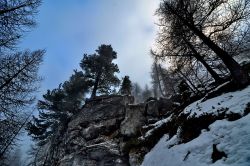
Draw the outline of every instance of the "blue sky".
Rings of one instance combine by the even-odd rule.
[[[70,0],[43,0],[43,4],[40,7],[36,18],[38,25],[24,36],[19,45],[20,49],[28,49],[32,50],[39,49],[46,49],[46,54],[40,72],[44,79],[41,84],[40,95],[45,93],[46,90],[56,88],[61,83],[67,80],[73,72],[73,69],[80,69],[79,64],[84,53],[92,54],[100,44],[111,44],[113,48],[117,53],[118,57],[116,61],[120,70],[119,78],[128,74],[133,82],[137,82],[142,86],[150,83],[150,69],[152,61],[149,54],[149,51],[155,39],[157,26],[155,25],[156,19],[154,13],[160,0]],[[30,140],[25,134],[21,139],[20,145],[23,152],[29,148]],[[24,152],[23,158],[26,157]]]
[[[92,54],[100,44],[111,44],[113,48],[118,54],[118,58],[116,61],[120,69],[120,78],[128,74],[133,82],[137,82],[143,86],[150,83],[150,69],[152,61],[149,54],[149,51],[154,41],[157,26],[153,23],[156,23],[154,13],[159,1],[157,0],[95,0],[44,0],[44,1],[36,18],[38,26],[25,35],[19,46],[23,49],[27,48],[32,50],[37,49],[45,49],[47,50],[41,70],[41,75],[45,78],[41,85],[41,91],[57,87],[59,83],[64,82],[73,73],[73,69],[79,69],[79,63],[84,53]]]

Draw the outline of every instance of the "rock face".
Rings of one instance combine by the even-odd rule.
[[[126,112],[125,119],[122,121],[120,130],[122,135],[126,136],[127,137],[134,137],[140,134],[140,130],[141,128],[145,123],[146,122],[145,111],[144,105],[128,105],[130,106],[126,107]]]
[[[88,101],[85,106],[79,114],[72,118],[73,119],[68,125],[68,129],[66,133],[66,140],[65,145],[63,148],[66,152],[59,163],[60,166],[97,166],[101,165],[114,166],[127,166],[125,155],[121,153],[121,150],[119,146],[120,140],[118,136],[120,133],[120,126],[121,122],[125,119],[126,111],[126,106],[131,102],[133,102],[133,98],[128,96],[107,96],[105,97],[100,97],[92,101]]]
[[[142,127],[149,124],[150,119],[155,118],[155,120],[160,119],[159,107],[162,104],[155,100],[140,104],[133,104],[134,100],[133,96],[125,96],[114,95],[110,96],[101,96],[91,100],[87,101],[84,107],[79,114],[73,116],[68,124],[67,128],[63,135],[60,135],[60,140],[55,147],[57,148],[55,153],[53,149],[53,155],[49,154],[49,158],[53,158],[55,162],[49,165],[66,166],[139,166],[143,158],[143,157],[150,149],[143,145],[139,145],[138,138],[142,136],[145,132]]]

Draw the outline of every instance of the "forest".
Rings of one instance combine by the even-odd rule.
[[[159,116],[155,122],[170,117],[175,120],[172,127],[162,127],[148,123],[140,130],[142,137],[145,133],[142,129],[155,127],[155,132],[157,136],[153,138],[145,136],[145,143],[135,143],[134,136],[123,136],[123,141],[128,141],[137,147],[147,143],[149,148],[143,155],[151,149],[168,130],[170,138],[179,132],[175,123],[184,124],[195,129],[194,123],[202,123],[197,120],[189,121],[181,113],[198,100],[204,102],[209,99],[218,97],[226,93],[232,93],[246,89],[250,83],[250,0],[160,0],[154,13],[157,18],[157,31],[151,49],[147,50],[148,54],[143,56],[151,56],[151,70],[148,74],[152,82],[147,82],[143,85],[132,79],[131,75],[124,73],[118,65],[120,53],[116,50],[114,43],[104,43],[95,46],[95,50],[83,52],[77,65],[77,69],[72,69],[72,74],[55,88],[40,92],[44,78],[40,73],[40,67],[46,62],[47,50],[43,49],[30,50],[30,48],[20,49],[19,45],[26,35],[40,26],[36,18],[43,3],[42,0],[0,0],[0,165],[14,166],[59,165],[62,157],[60,151],[62,138],[66,138],[72,123],[83,111],[94,110],[99,103],[110,97],[128,96],[133,98],[130,110],[135,105],[145,107],[146,111],[152,107],[159,109]],[[206,127],[216,120],[226,117],[236,120],[239,115],[226,113],[229,108],[225,107],[225,116],[218,113],[218,117],[209,114],[201,120],[205,123]],[[27,159],[23,159],[23,153],[18,142],[26,132],[32,141]],[[189,128],[182,125],[184,134],[183,139],[180,143],[188,142],[200,134],[201,129],[196,133],[186,134],[184,130]],[[160,101],[159,105],[150,105],[150,101]],[[143,68],[143,58],[138,65]],[[124,150],[125,157],[131,153]],[[122,132],[114,137],[120,137]],[[188,151],[186,158],[192,152]],[[126,122],[119,122],[121,126]],[[65,154],[72,152],[65,150]],[[41,92],[41,97],[36,96]],[[246,97],[246,103],[250,103]],[[132,148],[126,144],[126,148]],[[245,110],[244,116],[248,115]],[[212,148],[216,149],[215,143]],[[165,112],[161,110],[170,110]]]

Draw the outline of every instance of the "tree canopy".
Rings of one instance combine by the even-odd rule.
[[[112,86],[117,86],[120,82],[118,78],[118,77],[114,74],[119,72],[119,68],[118,68],[117,64],[113,63],[112,61],[117,58],[117,54],[110,45],[100,45],[94,54],[89,54],[91,55],[84,54],[83,58],[81,61],[80,66],[82,69],[86,78],[92,83],[92,89],[91,98],[92,98],[96,97],[96,93],[102,93],[106,94],[110,93],[110,91]]]
[[[27,50],[21,51],[17,49],[17,45],[20,38],[33,27],[36,25],[35,17],[42,0],[1,0],[0,3],[0,136],[0,157],[1,159],[14,143],[18,135],[25,124],[29,117],[28,112],[32,111],[31,108],[35,100],[35,93],[38,90],[41,79],[38,74],[39,68],[46,50],[41,50],[31,51]]]
[[[0,3],[0,53],[6,50],[13,49],[16,45],[20,38],[23,36],[24,32],[28,31],[28,30],[36,25],[35,16],[41,3],[41,0],[1,0]]]
[[[210,51],[206,50],[207,54],[213,52],[217,57],[221,59],[230,72],[234,81],[237,86],[246,86],[249,82],[249,76],[242,68],[232,57],[231,52],[222,46],[228,45],[227,40],[219,40],[224,36],[230,37],[230,36],[236,40],[237,36],[235,34],[242,30],[243,25],[247,26],[247,22],[249,19],[249,1],[245,0],[238,0],[232,3],[232,1],[215,0],[209,1],[201,0],[197,1],[181,0],[173,1],[175,0],[163,0],[161,3],[157,13],[160,17],[161,32],[159,34],[159,42],[163,51],[161,56],[166,56],[173,51],[177,55],[182,54],[182,58],[190,54],[194,55],[197,59],[203,63],[213,77],[220,82],[220,79],[216,73],[207,65],[206,65],[204,60],[195,49],[198,44],[200,48],[208,47]],[[173,46],[174,51],[170,49],[165,52],[165,46]]]
[[[132,87],[131,80],[130,82],[129,76],[125,76],[123,79],[120,91],[121,93],[122,94],[131,95],[131,91]]]

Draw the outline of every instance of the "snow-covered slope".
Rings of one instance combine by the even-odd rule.
[[[170,140],[168,134],[164,135],[151,151],[145,156],[142,166],[205,166],[209,165],[216,166],[250,166],[250,114],[249,114],[235,121],[218,120],[209,126],[209,130],[203,130],[199,136],[191,141],[186,143],[176,145],[175,143],[178,142],[178,136],[173,136]],[[200,100],[188,106],[183,112],[187,114],[198,116],[206,112],[212,114],[216,114],[218,109],[227,107],[229,112],[239,113],[243,115],[245,109],[250,100],[250,86],[245,89],[240,91],[228,93],[222,95],[203,102]],[[224,152],[227,156],[213,163],[211,156],[213,153],[213,145],[215,145],[219,151]]]
[[[205,113],[213,114],[217,114],[219,109],[220,110],[223,109],[228,108],[227,114],[231,112],[234,113],[244,114],[244,111],[247,105],[250,101],[250,86],[248,86],[248,87],[240,91],[232,92],[223,94],[220,96],[213,98],[207,100],[203,102],[203,99],[197,101],[191,104],[185,108],[184,112],[185,114],[189,114],[189,116],[195,116],[197,117]]]

